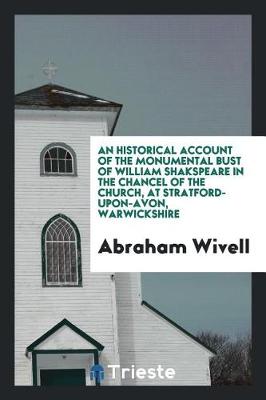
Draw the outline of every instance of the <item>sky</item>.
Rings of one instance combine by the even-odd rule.
[[[246,15],[200,15],[149,15],[114,16],[94,15],[39,15],[27,16],[21,15],[15,17],[15,93],[48,83],[41,68],[50,56],[59,68],[54,83],[76,90],[124,104],[114,135],[132,135],[251,135],[251,17]],[[249,331],[251,322],[251,274],[188,274],[150,274],[142,274],[143,298],[193,333],[206,329],[235,336]]]

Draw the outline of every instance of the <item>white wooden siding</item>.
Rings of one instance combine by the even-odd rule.
[[[209,362],[210,353],[204,348],[182,332],[152,311],[141,304],[140,274],[134,273],[120,273],[116,275],[116,287],[118,314],[119,338],[120,360],[121,364],[126,367],[133,365],[137,368],[155,368],[160,364],[164,368],[174,368],[176,372],[174,379],[168,380],[155,379],[157,380],[145,379],[133,380],[129,378],[122,380],[122,384],[127,385],[210,385]]]
[[[15,275],[15,340],[16,344],[15,365],[15,385],[32,385],[31,361],[25,355],[26,347],[64,318],[76,325],[105,346],[100,361],[104,364],[117,362],[117,356],[114,346],[114,331],[113,327],[111,277],[107,274],[89,274],[89,255],[89,209],[89,135],[106,135],[106,125],[103,118],[82,120],[76,119],[71,120],[68,113],[54,113],[49,117],[46,112],[44,117],[38,112],[26,112],[20,111],[16,113],[15,130]],[[68,288],[42,287],[41,242],[41,231],[45,223],[54,215],[62,212],[77,224],[81,237],[82,267],[83,287]],[[77,177],[68,177],[40,176],[40,152],[50,142],[64,142],[73,148],[77,155]],[[117,383],[107,377],[103,383],[107,385]]]

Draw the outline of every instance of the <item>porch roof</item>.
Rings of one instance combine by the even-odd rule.
[[[29,345],[26,350],[26,353],[31,352],[36,349],[36,347],[46,340],[59,330],[61,328],[65,326],[67,327],[78,335],[83,339],[95,347],[97,350],[102,351],[104,348],[104,346],[93,338],[66,319],[64,319],[55,325],[49,330],[42,335]]]

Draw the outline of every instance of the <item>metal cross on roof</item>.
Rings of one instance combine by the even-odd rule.
[[[50,58],[49,58],[47,62],[42,66],[42,70],[44,74],[48,77],[49,81],[52,82],[53,78],[55,75],[58,69],[58,68],[55,63],[52,62]]]

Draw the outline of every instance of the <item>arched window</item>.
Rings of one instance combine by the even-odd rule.
[[[44,227],[42,233],[42,252],[43,274],[43,286],[81,286],[82,281],[81,272],[81,261],[80,238],[78,229],[74,223],[67,217],[61,214],[58,214],[49,220]]]
[[[64,143],[51,143],[42,150],[40,157],[40,171],[41,175],[56,175],[54,176],[63,175],[77,175],[76,166],[76,156],[74,150],[69,146]]]

